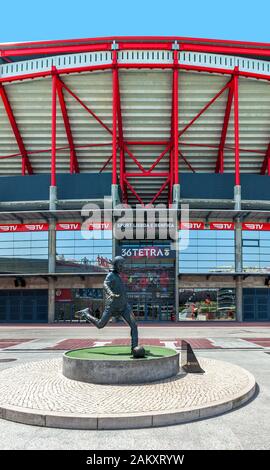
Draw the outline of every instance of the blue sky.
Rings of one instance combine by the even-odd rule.
[[[253,41],[270,42],[269,18],[270,14],[270,2],[266,0],[228,0],[221,2],[210,0],[193,0],[189,1],[175,0],[75,0],[46,0],[42,2],[30,0],[12,0],[1,3],[0,18],[0,42],[10,42],[76,38],[118,35],[169,35]]]

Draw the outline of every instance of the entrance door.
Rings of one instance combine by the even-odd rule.
[[[48,290],[0,290],[0,322],[13,323],[44,323],[48,321]]]
[[[243,313],[244,321],[270,321],[270,294],[268,289],[259,288],[257,289],[243,289]]]
[[[123,280],[127,288],[129,302],[132,306],[134,314],[138,320],[151,321],[166,321],[171,320],[174,311],[175,295],[175,251],[171,249],[170,242],[162,240],[126,241],[119,242],[117,249],[117,254],[124,256],[126,260],[124,273],[122,274]]]

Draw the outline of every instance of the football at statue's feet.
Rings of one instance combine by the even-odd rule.
[[[134,358],[144,358],[146,353],[144,347],[142,346],[136,346],[136,347],[132,349],[132,353]]]

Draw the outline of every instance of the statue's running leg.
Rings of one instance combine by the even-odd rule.
[[[137,345],[138,347],[138,330],[135,318],[132,312],[130,305],[128,305],[125,310],[124,313],[121,313],[122,318],[127,322],[131,329],[131,350],[133,350]]]
[[[93,324],[99,329],[103,328],[107,324],[110,319],[112,315],[112,314],[109,308],[105,308],[105,309],[100,319],[98,319],[90,314],[89,309],[85,309],[83,312],[83,317]]]

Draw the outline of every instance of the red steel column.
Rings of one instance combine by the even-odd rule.
[[[52,105],[51,126],[51,186],[56,186],[56,112],[57,80],[57,76],[53,69],[52,72]]]
[[[173,77],[173,130],[174,128],[173,136],[173,140],[174,150],[173,154],[174,164],[174,184],[179,184],[179,154],[178,149],[179,151],[178,122],[178,72],[179,74],[178,67],[178,50],[174,50],[173,53],[174,62]]]
[[[224,150],[226,139],[227,133],[230,117],[231,110],[233,99],[234,88],[232,83],[229,87],[228,91],[228,95],[226,107],[225,111],[223,124],[220,141],[217,160],[216,165],[215,172],[218,173],[223,173],[224,171]]]
[[[71,129],[71,127],[68,114],[62,87],[62,83],[58,76],[57,77],[57,94],[62,114],[64,124],[67,138],[69,144],[70,152],[70,173],[79,173],[79,167],[76,153],[72,134]]]
[[[238,73],[238,69],[236,66],[233,80],[234,92],[234,126],[235,148],[235,184],[236,186],[240,186],[240,166],[239,145],[239,97],[238,90],[239,86],[238,82],[239,78]]]
[[[112,60],[113,64],[112,75],[112,128],[113,126],[112,133],[112,184],[115,185],[117,184],[117,97],[118,93],[117,92],[117,51],[113,49],[112,54]]]

